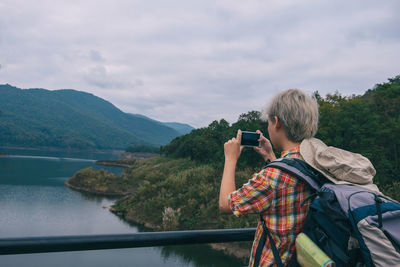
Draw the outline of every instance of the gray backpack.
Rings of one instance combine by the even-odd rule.
[[[328,180],[319,172],[300,159],[282,159],[269,163],[268,167],[277,168],[296,177],[309,185],[315,192],[303,229],[304,233],[312,240],[339,266],[400,266],[400,204],[382,194],[355,185],[335,184]],[[279,253],[273,243],[271,244],[277,266],[282,266]],[[269,230],[264,227],[263,237],[271,239]],[[256,260],[254,266],[258,266],[260,255],[256,253]],[[294,259],[289,266],[298,266]]]
[[[359,249],[365,266],[400,266],[400,204],[389,198],[381,194],[353,185],[343,185],[325,184],[320,190],[321,192],[320,203],[329,213],[336,212],[336,218],[342,217],[344,221],[347,219],[351,226],[348,244],[348,251],[355,249]],[[331,204],[335,202],[339,204],[335,207]]]

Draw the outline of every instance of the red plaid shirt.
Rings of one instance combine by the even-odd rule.
[[[307,185],[296,178],[275,168],[267,168],[255,174],[249,181],[236,191],[233,192],[228,196],[231,209],[234,215],[239,216],[248,213],[262,213],[266,225],[270,231],[281,256],[282,262],[285,266],[291,259],[295,250],[295,238],[301,231],[310,203],[308,202],[301,206],[302,201],[312,193]],[[260,266],[271,266],[275,263],[269,240],[267,238],[260,261]],[[256,251],[263,229],[259,220],[252,248],[249,266],[253,266]],[[281,157],[294,158],[302,159],[299,146],[290,150],[282,152]]]

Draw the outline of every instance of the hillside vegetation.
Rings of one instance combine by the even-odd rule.
[[[158,146],[165,144],[182,134],[171,127],[145,117],[133,116],[123,112],[107,101],[91,94],[74,90],[58,90],[52,91],[41,89],[20,89],[7,84],[0,86],[0,146],[41,147],[74,148],[79,149],[124,149],[129,146],[138,144]]]
[[[114,181],[124,179],[129,182],[129,187],[134,195],[120,200],[113,206],[113,210],[128,220],[144,223],[151,227],[168,230],[175,229],[193,229],[247,227],[255,226],[257,222],[257,215],[238,217],[220,215],[218,208],[218,195],[223,167],[223,143],[236,134],[237,129],[252,130],[260,129],[267,136],[267,125],[259,119],[259,112],[252,111],[240,116],[238,121],[231,125],[224,120],[214,121],[207,127],[194,130],[189,134],[175,138],[171,143],[161,148],[162,155],[148,160],[138,161],[120,177],[108,179]],[[384,193],[400,201],[399,165],[400,137],[400,76],[378,85],[361,96],[356,95],[345,97],[337,93],[321,97],[318,93],[314,93],[320,105],[320,124],[317,136],[329,145],[360,153],[370,158],[377,170],[376,181]],[[240,156],[236,179],[237,186],[243,184],[250,178],[252,173],[259,170],[264,164],[260,156],[251,149],[246,148]]]

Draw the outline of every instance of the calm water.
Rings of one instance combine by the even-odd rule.
[[[73,175],[76,171],[89,166],[96,168],[106,168],[94,165],[94,159],[111,159],[117,156],[109,154],[65,154],[57,152],[19,151],[0,150],[14,155],[0,158],[0,238],[9,237],[77,235],[131,233],[142,231],[138,227],[128,224],[111,213],[107,209],[114,201],[113,199],[84,194],[72,190],[64,186],[65,180]],[[181,246],[108,250],[34,254],[0,256],[0,266],[10,267],[17,266],[72,266],[76,267],[99,266],[243,266],[244,263],[221,253],[210,249],[205,245]],[[116,173],[120,173],[122,169],[106,167]]]

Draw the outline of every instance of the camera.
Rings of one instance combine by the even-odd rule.
[[[262,132],[261,134],[255,132],[243,131],[242,130],[241,142],[240,146],[250,146],[254,147],[255,146],[259,147],[260,146],[260,142],[257,140],[262,136]]]

